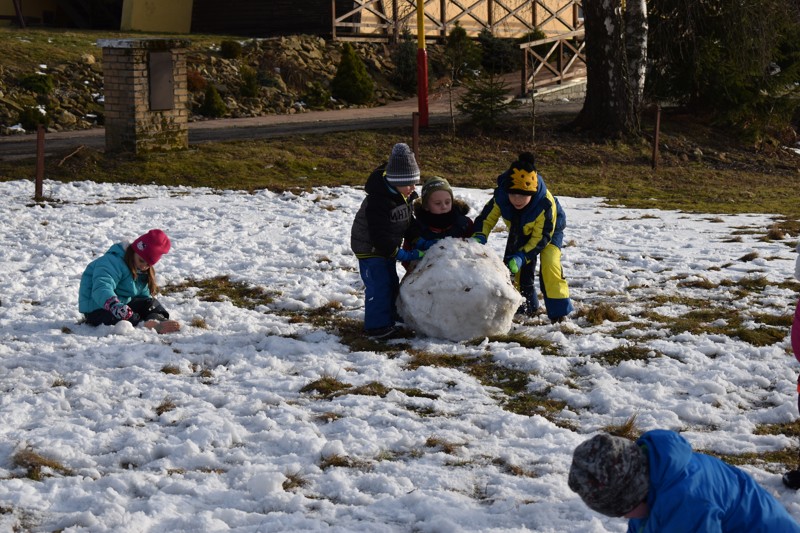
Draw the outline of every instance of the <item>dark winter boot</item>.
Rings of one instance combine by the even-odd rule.
[[[796,469],[790,471],[786,473],[782,476],[782,480],[784,485],[791,489],[796,490],[800,489],[800,469]]]

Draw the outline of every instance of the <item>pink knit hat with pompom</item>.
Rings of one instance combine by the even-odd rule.
[[[161,229],[152,229],[135,240],[131,244],[135,253],[150,265],[154,265],[158,262],[162,255],[168,253],[171,247],[171,243],[167,235]]]

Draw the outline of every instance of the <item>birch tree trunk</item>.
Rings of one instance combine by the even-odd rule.
[[[575,122],[575,127],[595,132],[604,137],[620,137],[640,134],[640,115],[645,78],[647,27],[646,0],[584,0],[583,5],[586,36],[587,74],[587,87],[584,105]]]

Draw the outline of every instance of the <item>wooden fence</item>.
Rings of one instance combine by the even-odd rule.
[[[521,73],[521,87],[520,94],[525,94],[543,84],[560,84],[569,79],[586,77],[585,34],[584,29],[580,29],[553,37],[533,41],[520,45],[523,56],[523,67]]]
[[[437,39],[445,38],[456,22],[473,37],[485,29],[498,37],[519,37],[538,29],[551,36],[572,32],[582,27],[581,8],[582,0],[421,0],[424,11],[424,27],[426,38]],[[332,35],[334,39],[365,41],[373,40],[396,42],[402,32],[408,30],[412,35],[417,35],[417,0],[332,0]]]

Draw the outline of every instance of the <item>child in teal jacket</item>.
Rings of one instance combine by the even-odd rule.
[[[120,243],[112,245],[106,253],[89,264],[82,275],[79,290],[79,311],[84,314],[87,323],[96,326],[101,324],[112,325],[124,320],[128,321],[135,326],[140,323],[160,333],[171,333],[181,328],[177,321],[169,320],[169,313],[153,296],[158,290],[155,275],[154,266],[163,254],[167,253],[171,246],[170,240],[162,230],[154,229],[139,237],[130,244]]]

